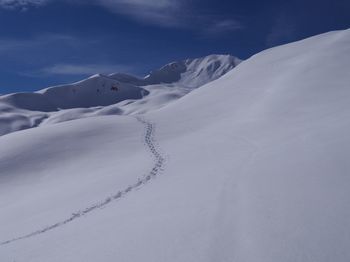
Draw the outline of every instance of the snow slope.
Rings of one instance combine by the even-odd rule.
[[[73,84],[48,88],[34,93],[18,93],[6,95],[0,97],[0,135],[40,125],[45,119],[49,119],[52,115],[58,122],[80,118],[90,114],[99,114],[104,111],[107,114],[116,113],[121,114],[122,110],[115,106],[112,111],[108,110],[101,111],[101,108],[118,103],[127,99],[140,99],[150,93],[143,88],[126,83],[122,83],[109,77],[101,75],[96,75],[84,80]],[[62,119],[57,119],[57,115],[63,115]],[[99,108],[92,109],[94,106]]]
[[[109,115],[113,114],[124,115],[145,112],[159,108],[183,96],[193,90],[222,76],[239,64],[240,59],[227,55],[211,55],[206,57],[170,63],[142,79],[129,75],[117,73],[108,76],[99,74],[73,84],[52,87],[33,93],[19,93],[0,96],[0,136],[16,131],[38,126],[42,124],[49,124],[99,115]]]
[[[204,261],[270,262],[275,261],[349,261],[350,227],[349,162],[347,157],[350,153],[350,91],[349,87],[350,49],[350,30],[332,32],[264,51],[243,62],[235,69],[220,78],[157,110],[143,114],[141,120],[130,116],[98,116],[20,131],[0,137],[0,243],[0,261],[60,261]],[[123,196],[72,221],[31,237],[8,243],[6,241],[48,228],[61,222],[121,191],[126,192],[130,185],[136,185],[152,171],[158,160],[156,153],[165,160],[162,170],[146,182],[134,187]]]

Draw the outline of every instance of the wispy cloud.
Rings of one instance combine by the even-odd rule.
[[[46,33],[35,36],[32,37],[23,39],[21,38],[0,38],[0,55],[13,55],[18,54],[18,55],[22,52],[30,52],[31,50],[35,50],[46,47],[50,47],[54,44],[60,43],[61,46],[70,46],[79,45],[81,41],[77,38],[73,36],[61,34],[53,34],[49,33],[45,34]]]
[[[45,5],[52,2],[62,2],[74,4],[86,4],[100,6],[105,8],[111,12],[118,14],[127,16],[140,21],[153,24],[159,26],[169,27],[178,26],[182,23],[181,19],[177,19],[180,12],[180,7],[185,5],[186,1],[184,0],[111,0],[69,0],[71,1],[63,0],[0,0],[0,8],[10,9],[14,10],[19,9],[26,9],[30,7],[37,7]]]
[[[36,72],[29,73],[30,75],[35,76],[59,75],[92,75],[97,73],[108,74],[118,72],[128,72],[132,71],[132,68],[128,66],[116,64],[58,64],[43,68]]]
[[[216,36],[224,32],[230,32],[241,29],[242,27],[241,23],[237,20],[229,19],[209,14],[202,14],[197,11],[197,4],[201,2],[198,0],[189,1],[183,0],[92,0],[93,3],[102,6],[115,13],[127,16],[133,19],[150,24],[162,27],[174,27],[201,31],[210,36]]]
[[[209,18],[202,17],[201,21],[206,21],[206,26],[200,28],[200,31],[203,36],[210,37],[214,37],[219,36],[223,34],[232,32],[243,29],[244,27],[241,22],[237,20],[221,18],[213,18],[207,17]]]
[[[43,69],[25,70],[18,74],[34,77],[39,77],[53,75],[87,75],[97,73],[106,73],[129,68],[117,65],[105,63],[104,65],[93,63],[89,63],[89,59],[96,58],[96,56],[81,56],[88,50],[94,50],[100,44],[99,40],[94,39],[82,38],[75,36],[60,34],[47,34],[47,33],[23,39],[21,38],[0,38],[0,59],[19,65],[25,68],[41,68]],[[78,60],[87,62],[84,66],[69,63],[68,61],[74,61]],[[65,63],[60,64],[56,61],[65,61]]]
[[[95,45],[96,39],[82,39],[81,37],[62,34],[42,33],[31,37],[21,38],[23,37],[11,38],[0,38],[0,60],[7,61],[13,65],[24,67],[32,67],[42,66],[51,63],[54,61],[71,61],[82,55],[84,48],[93,48]]]
[[[112,12],[129,17],[133,19],[144,23],[151,24],[162,27],[181,27],[185,25],[186,21],[182,19],[184,14],[184,10],[189,7],[189,2],[184,0],[90,0],[89,3],[101,6]]]
[[[108,11],[115,14],[127,17],[135,21],[154,26],[172,28],[179,28],[196,31],[208,37],[214,37],[226,32],[231,32],[237,30],[242,29],[242,25],[239,21],[209,14],[201,14],[198,7],[200,0],[194,0],[190,1],[186,0],[69,0],[0,0],[0,7],[11,9],[25,8],[26,9],[31,6],[41,6],[53,2],[63,2],[73,4],[95,5],[104,8]]]
[[[33,37],[24,39],[20,38],[0,38],[0,59],[9,59],[13,62],[19,63],[25,67],[38,68],[36,69],[24,70],[18,74],[25,76],[34,77],[63,76],[85,76],[99,73],[106,74],[120,72],[134,73],[133,67],[121,64],[111,63],[105,58],[98,57],[99,62],[95,63],[91,63],[92,58],[96,60],[96,56],[87,57],[85,56],[82,60],[80,55],[85,53],[75,54],[86,47],[89,50],[95,50],[100,43],[98,39],[80,38],[75,36],[60,34],[41,34]],[[66,61],[63,63],[57,63],[57,61]],[[70,62],[72,61],[79,61],[78,63]]]
[[[25,9],[31,6],[41,6],[46,4],[52,0],[0,0],[0,6],[1,8],[10,9]]]

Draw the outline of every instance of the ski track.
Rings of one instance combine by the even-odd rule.
[[[157,177],[164,170],[165,158],[161,152],[157,144],[155,137],[155,124],[152,123],[140,116],[135,117],[137,121],[144,125],[145,132],[144,137],[144,143],[152,155],[154,159],[154,164],[152,169],[147,174],[140,178],[139,178],[137,182],[114,194],[106,198],[102,201],[88,207],[82,210],[74,212],[71,216],[64,220],[25,235],[1,242],[0,241],[0,246],[6,245],[17,241],[33,237],[47,232],[57,228],[63,226],[96,210],[106,206],[114,201],[118,200],[135,190],[146,184],[153,178]]]

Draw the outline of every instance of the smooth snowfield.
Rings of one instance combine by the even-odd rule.
[[[142,176],[141,175],[137,178],[137,182],[124,186],[124,189],[120,189],[112,193],[108,196],[103,199],[88,206],[83,209],[77,210],[69,216],[61,220],[34,231],[34,230],[30,233],[12,238],[2,242],[0,242],[0,245],[6,245],[18,241],[25,239],[34,237],[41,234],[45,234],[47,232],[55,229],[61,227],[97,210],[105,207],[115,201],[117,201],[123,198],[127,195],[143,186],[149,182],[156,177],[160,175],[163,170],[165,162],[165,157],[161,152],[154,139],[154,133],[155,129],[154,125],[150,122],[139,116],[134,118],[145,127],[144,138],[144,142],[145,146],[149,149],[149,151],[154,158],[154,164],[151,170]]]
[[[350,165],[348,158],[350,151],[350,74],[350,29],[316,36],[302,41],[264,51],[243,62],[233,70],[222,77],[157,110],[141,116],[154,127],[153,140],[166,159],[164,170],[159,176],[117,201],[62,226],[39,235],[0,246],[0,261],[52,262],[71,261],[205,261],[269,262],[274,261],[335,261],[346,262],[350,260]],[[155,161],[144,142],[148,134],[144,124],[130,116],[96,116],[88,118],[38,127],[13,133],[0,137],[0,238],[0,242],[27,234],[51,225],[133,183],[153,168]]]

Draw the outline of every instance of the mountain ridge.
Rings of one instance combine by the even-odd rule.
[[[143,78],[121,73],[116,73],[108,75],[96,74],[74,83],[49,87],[30,93],[17,93],[0,96],[0,135],[40,125],[46,123],[53,123],[98,115],[123,114],[141,113],[161,107],[185,95],[195,89],[217,79],[237,66],[241,60],[229,55],[210,55],[205,57],[194,59],[188,59],[170,63],[152,72]]]

